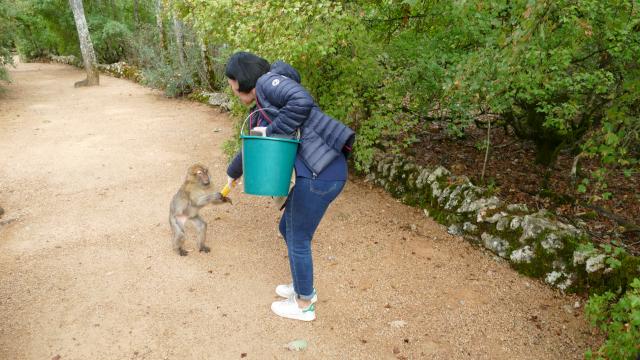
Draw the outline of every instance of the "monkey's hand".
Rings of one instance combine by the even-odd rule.
[[[220,196],[220,201],[224,203],[224,202],[228,202],[228,203],[232,204],[232,199],[229,197],[225,196],[220,193],[218,193]]]
[[[209,204],[207,203],[215,204],[219,204],[227,202],[232,203],[231,199],[230,198],[225,196],[220,192],[216,192],[205,196],[202,201],[203,204]]]

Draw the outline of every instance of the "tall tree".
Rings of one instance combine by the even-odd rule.
[[[82,86],[88,86],[99,85],[99,76],[96,58],[85,17],[82,0],[69,0],[70,6],[73,12],[79,39],[81,51],[85,68],[87,75],[87,79],[75,83],[75,87]]]
[[[182,22],[175,13],[174,9],[173,16],[173,24],[176,41],[176,47],[177,53],[181,68],[184,69],[185,67],[184,43],[183,26]]]
[[[138,5],[138,0],[134,0],[133,3],[133,10],[134,22],[134,26],[137,28],[139,22],[139,18],[138,13],[139,12]]]
[[[156,7],[155,5],[156,13],[156,22],[159,36],[159,40],[161,49],[165,49],[163,22],[162,12],[163,12],[162,0],[156,0]]]

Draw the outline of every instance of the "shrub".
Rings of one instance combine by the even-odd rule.
[[[589,350],[585,356],[589,359],[634,359],[640,355],[640,279],[636,278],[631,284],[631,289],[619,298],[612,292],[591,296],[586,307],[586,314],[592,325],[601,328],[607,335],[607,341],[594,353]]]

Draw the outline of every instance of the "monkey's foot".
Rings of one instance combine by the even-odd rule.
[[[204,245],[200,247],[199,251],[201,252],[208,253],[210,252],[210,248],[207,246]]]
[[[180,248],[177,250],[180,256],[185,256],[189,253],[188,252],[181,248]]]

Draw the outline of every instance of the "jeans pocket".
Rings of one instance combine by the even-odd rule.
[[[330,181],[314,180],[310,180],[309,183],[309,190],[323,199],[330,202],[339,194],[344,184],[344,181]]]

